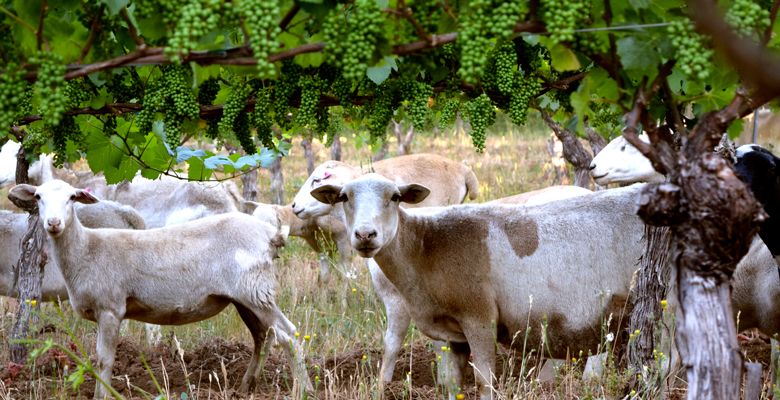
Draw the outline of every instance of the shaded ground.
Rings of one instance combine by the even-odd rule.
[[[141,347],[132,340],[124,338],[119,342],[114,369],[113,387],[128,398],[154,398],[157,394],[166,393],[179,400],[183,391],[201,398],[244,398],[237,390],[251,355],[251,348],[244,343],[216,338],[204,342],[181,357],[175,345],[165,344],[152,348]],[[46,398],[59,394],[73,397],[92,398],[95,380],[88,378],[76,391],[68,386],[64,377],[76,367],[60,350],[51,350],[36,361],[35,370],[5,366],[0,371],[0,379],[11,396],[17,398]],[[333,393],[341,394],[340,398],[346,398],[365,389],[366,383],[375,385],[381,353],[379,349],[356,349],[331,357],[307,360],[311,379],[317,386],[317,397],[333,397]],[[418,344],[404,350],[396,365],[393,383],[385,389],[386,398],[417,398],[426,399],[443,398],[435,383],[435,353],[427,346]],[[283,352],[274,350],[265,360],[261,381],[251,397],[258,399],[273,399],[282,398],[290,394],[292,382],[287,360]],[[769,339],[763,335],[742,336],[741,344],[747,360],[762,362],[765,371],[769,370]],[[474,398],[473,375],[466,374],[465,388],[473,388],[466,392],[466,398]],[[498,360],[497,371],[514,370],[505,364],[508,360],[506,353]],[[520,360],[513,359],[514,366],[518,367]],[[405,379],[410,372],[411,379]]]

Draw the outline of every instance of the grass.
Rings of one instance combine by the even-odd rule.
[[[373,291],[363,259],[353,259],[353,271],[335,271],[334,278],[325,288],[317,285],[318,258],[302,240],[291,238],[278,261],[278,303],[303,336],[311,380],[317,388],[316,397],[324,399],[379,399],[377,380],[385,322],[384,309]],[[163,344],[155,347],[145,344],[143,325],[130,321],[120,344],[112,384],[122,395],[135,398],[224,399],[239,395],[236,391],[251,352],[251,338],[236,312],[230,307],[214,318],[195,324],[163,328]],[[420,135],[412,147],[412,153],[431,152],[467,162],[481,181],[478,202],[545,187],[552,183],[546,146],[549,131],[538,126],[533,129],[521,130],[499,122],[488,136],[486,151],[481,154],[475,152],[467,135],[448,132]],[[513,350],[501,349],[497,371],[497,398],[519,399],[629,398],[628,385],[631,374],[612,362],[601,379],[582,381],[583,359],[564,361],[553,382],[539,382],[540,362],[538,344],[528,343]],[[7,367],[0,371],[0,398],[30,398],[34,399],[90,397],[95,383],[88,377],[77,389],[67,379],[79,365],[50,350],[17,376]],[[392,398],[441,398],[445,395],[435,384],[435,357],[429,341],[411,327],[392,383],[384,393]],[[95,324],[77,318],[68,305],[63,305],[61,318],[49,304],[42,306],[36,339],[50,339],[65,346],[83,345],[94,361]],[[282,349],[273,349],[266,355],[262,383],[253,398],[290,398],[292,381]],[[283,163],[285,197],[289,202],[308,174],[298,141]],[[354,147],[355,138],[343,138],[344,161],[366,164],[371,154],[368,146]],[[0,337],[6,342],[13,318],[11,301],[2,299],[0,309],[5,317],[0,325]],[[263,170],[258,181],[259,201],[269,202],[269,173]],[[316,141],[314,147],[318,163],[329,159],[329,150]],[[467,398],[474,398],[473,383],[467,383],[464,392]],[[7,352],[2,352],[0,363],[7,365]],[[395,146],[391,145],[389,155],[394,154]]]

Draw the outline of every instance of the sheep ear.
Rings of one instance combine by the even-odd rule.
[[[18,184],[12,188],[9,192],[8,197],[13,199],[17,199],[24,202],[34,202],[35,200],[34,196],[37,189],[37,187],[32,185],[26,184]]]
[[[343,187],[335,185],[325,185],[315,189],[311,191],[311,194],[314,198],[323,203],[333,205],[337,203],[346,201],[347,197],[341,193]]]
[[[430,190],[422,185],[416,184],[410,184],[406,185],[399,186],[400,197],[400,201],[410,204],[415,204],[419,203],[425,199],[430,194]]]
[[[79,202],[85,204],[94,204],[100,201],[88,191],[79,189],[76,191],[74,201]]]

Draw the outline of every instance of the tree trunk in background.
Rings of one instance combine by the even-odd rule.
[[[392,120],[394,134],[398,142],[398,148],[397,155],[399,156],[409,154],[409,150],[415,133],[413,125],[410,125],[406,131],[405,136],[403,133],[403,123]]]
[[[563,145],[563,154],[565,159],[574,166],[574,185],[586,188],[591,187],[591,179],[589,171],[589,167],[592,160],[592,155],[587,152],[582,144],[573,133],[567,130],[553,120],[550,114],[544,110],[540,110],[541,115],[547,124],[553,131]]]
[[[666,297],[670,275],[668,256],[671,246],[671,235],[668,227],[661,227],[645,226],[644,242],[645,248],[640,259],[632,300],[633,305],[629,323],[629,330],[635,339],[629,342],[627,353],[629,366],[636,371],[643,371],[644,366],[654,367],[653,350],[660,349],[656,342],[655,329],[659,320],[662,316],[663,310],[661,303]],[[671,336],[666,338],[671,341]]]
[[[386,157],[388,149],[388,144],[387,140],[383,139],[381,147],[373,154],[371,159],[374,162],[382,160]]]
[[[546,148],[551,161],[545,165],[545,180],[549,180],[549,173],[553,174],[552,181],[551,179],[553,185],[568,185],[570,184],[567,165],[562,153],[562,147],[561,143],[553,133],[546,141]]]
[[[37,202],[24,202],[9,195],[10,200],[18,207],[28,212],[28,229],[20,242],[21,250],[20,258],[16,264],[16,288],[18,292],[19,306],[9,340],[10,360],[17,364],[24,364],[27,358],[28,350],[26,346],[15,341],[28,339],[29,325],[35,322],[37,318],[33,311],[40,305],[43,273],[47,257],[45,251],[46,238],[42,226],[39,221]],[[23,146],[17,155],[16,183],[27,183],[29,163],[26,161]]]
[[[333,139],[333,141],[331,145],[331,158],[332,160],[341,161],[342,157],[342,147],[339,135],[335,135]]]
[[[284,181],[282,171],[281,161],[282,157],[278,157],[269,167],[269,170],[271,174],[271,184],[270,182],[271,200],[272,204],[277,204],[281,205],[285,204],[284,187]]]
[[[312,147],[311,136],[305,136],[301,142],[301,146],[303,147],[304,151],[304,155],[306,160],[308,176],[313,173],[315,167],[314,164],[315,164],[314,155]]]
[[[257,187],[258,173],[258,169],[254,169],[242,175],[241,174],[242,190],[242,195],[244,200],[253,201],[257,201],[257,197],[258,191]]]

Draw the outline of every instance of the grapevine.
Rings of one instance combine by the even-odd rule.
[[[211,77],[202,82],[198,88],[198,92],[197,99],[198,103],[202,105],[212,105],[220,89],[219,79]]]
[[[38,76],[36,81],[34,87],[40,98],[39,109],[47,124],[51,126],[56,126],[60,121],[67,108],[68,100],[65,90],[65,76],[66,68],[63,58],[56,54],[51,52],[38,52],[36,56],[30,59],[30,63],[38,65]]]
[[[734,0],[728,10],[725,17],[727,22],[735,29],[738,34],[745,37],[751,37],[757,33],[761,34],[769,25],[771,21],[769,9],[763,7],[753,0]]]
[[[239,78],[232,80],[232,91],[227,99],[223,109],[223,114],[219,124],[219,131],[224,137],[232,131],[240,141],[242,139],[238,136],[244,133],[234,131],[235,122],[238,116],[245,114],[244,110],[246,106],[246,102],[253,88],[247,82]]]
[[[257,153],[257,148],[252,138],[250,130],[248,113],[241,112],[234,118],[232,129],[242,148],[247,154],[253,154]]]
[[[27,85],[24,79],[24,71],[21,69],[16,69],[15,65],[9,65],[5,73],[0,74],[0,137],[4,136],[8,130],[16,121],[20,115],[25,115],[24,109],[29,107],[30,104],[29,93],[26,89]]]
[[[368,115],[368,127],[372,140],[384,138],[387,127],[393,117],[394,105],[394,91],[389,82],[384,82],[376,87],[373,100],[370,105],[365,111]]]
[[[143,101],[143,108],[136,118],[136,123],[140,132],[145,133],[151,130],[152,125],[156,113],[160,112],[165,113],[165,140],[170,148],[174,149],[180,145],[182,123],[185,118],[197,119],[199,115],[199,107],[195,96],[191,89],[191,79],[188,75],[188,67],[172,64],[161,67],[162,76],[150,85],[147,89]]]
[[[326,61],[343,69],[344,78],[355,82],[365,76],[366,70],[373,55],[376,44],[380,41],[383,23],[382,14],[374,0],[357,0],[345,15],[341,15],[338,9],[331,11],[328,15],[323,25],[322,31],[326,44]]]
[[[269,55],[279,47],[276,40],[281,31],[278,25],[278,21],[280,13],[279,2],[271,0],[242,0],[239,4],[238,11],[243,17],[245,26],[249,33],[249,40],[254,56],[257,61],[257,68],[260,78],[271,78],[275,76],[276,70],[273,64],[267,60]]]
[[[486,131],[487,127],[491,126],[495,121],[495,109],[489,97],[484,93],[473,99],[466,104],[466,110],[471,126],[471,130],[470,134],[474,145],[479,153],[483,152],[485,147]]]
[[[415,128],[416,129],[420,130],[424,128],[428,113],[428,100],[433,93],[432,87],[425,83],[417,81],[405,81],[402,86],[401,94],[403,98],[408,99],[408,104],[407,106],[408,112],[412,119],[412,123]]]
[[[449,126],[453,124],[457,115],[458,110],[460,107],[460,102],[458,99],[448,96],[442,101],[444,102],[441,108],[441,112],[439,120],[439,128],[444,129]]]
[[[320,97],[320,85],[317,78],[309,75],[301,75],[299,82],[299,87],[301,88],[300,105],[295,120],[296,124],[303,127],[307,127],[316,124],[315,117],[316,112]]]
[[[574,36],[573,31],[589,17],[590,13],[589,7],[590,3],[584,0],[567,1],[563,0],[541,0],[542,18],[544,22],[552,40],[557,43],[574,41]]]
[[[68,161],[67,144],[69,140],[75,143],[80,143],[82,140],[82,134],[75,121],[75,117],[70,115],[65,115],[56,126],[46,126],[51,133],[50,135],[52,139],[54,154],[54,165],[61,166],[64,162]]]
[[[508,1],[488,0],[474,0],[469,3],[470,9],[463,20],[459,35],[463,35],[458,41],[461,45],[460,74],[466,82],[473,83],[478,81],[483,75],[487,60],[488,49],[493,48],[491,37],[503,42],[512,36],[514,26],[527,11],[526,2],[515,0]]]
[[[196,47],[198,39],[216,27],[222,14],[220,8],[221,0],[192,0],[183,4],[179,10],[178,16],[175,28],[172,33],[165,51],[167,56],[171,58],[174,62],[181,62],[181,56],[186,55]]]
[[[515,71],[517,71],[517,58],[514,47],[513,42],[505,42],[498,46],[495,51],[496,83],[497,87],[501,93],[506,94],[510,93],[513,88]]]
[[[508,113],[513,123],[517,125],[524,125],[527,118],[527,111],[531,100],[536,97],[541,88],[541,84],[536,76],[524,76],[518,75],[515,79],[509,105]]]
[[[690,20],[681,20],[672,21],[667,29],[667,31],[671,38],[671,43],[675,50],[677,61],[676,65],[687,75],[702,80],[706,80],[710,74],[710,66],[713,55],[713,51],[706,46],[706,37],[695,32],[693,25]]]
[[[266,89],[258,92],[256,96],[255,108],[252,114],[252,124],[256,126],[258,139],[262,142],[263,146],[267,148],[274,148],[272,127],[273,123],[270,115],[271,111],[270,91]]]

